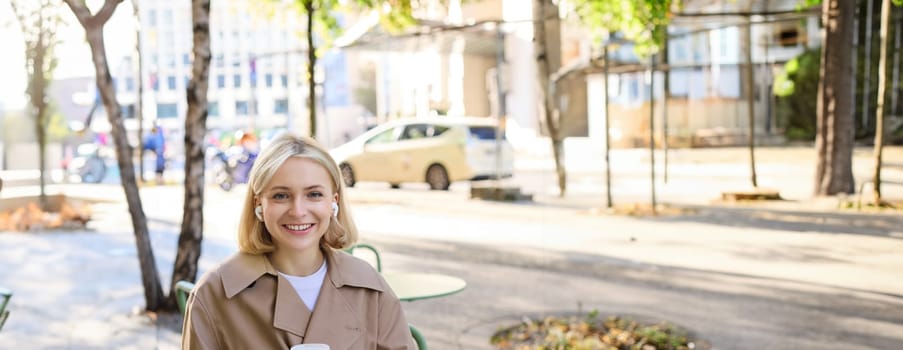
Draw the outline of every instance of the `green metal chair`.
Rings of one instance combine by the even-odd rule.
[[[372,252],[375,257],[376,263],[376,268],[378,272],[382,272],[382,266],[380,253],[378,251],[375,247],[369,244],[365,243],[358,243],[350,247],[345,249],[346,253],[353,254],[354,250],[359,248],[369,250]]]
[[[183,316],[185,315],[187,301],[187,297],[194,288],[194,284],[190,282],[182,280],[177,282],[175,288],[179,309]],[[428,350],[425,338],[419,330],[413,325],[409,323],[409,328],[413,338],[419,350]],[[372,247],[368,249],[373,249]]]
[[[427,348],[425,337],[422,334],[414,325],[410,324],[409,323],[409,328],[412,335],[419,350],[428,350],[428,346]]]
[[[6,309],[6,308],[13,293],[9,290],[4,288],[0,288],[0,330],[2,330],[3,326],[8,318],[10,311]]]
[[[184,316],[186,311],[187,305],[187,300],[188,296],[194,287],[194,283],[185,280],[181,280],[176,283],[175,288],[176,296],[179,309],[181,314]]]

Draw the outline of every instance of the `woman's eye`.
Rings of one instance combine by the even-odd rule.
[[[309,197],[318,198],[323,196],[324,195],[320,192],[310,192],[308,195]]]
[[[277,193],[273,195],[272,198],[278,200],[283,199],[287,199],[288,197],[288,195],[284,193]]]

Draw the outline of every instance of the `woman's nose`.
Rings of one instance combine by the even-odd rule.
[[[309,204],[302,200],[296,200],[293,202],[292,209],[292,213],[295,215],[300,217],[305,215],[309,213],[310,209]]]

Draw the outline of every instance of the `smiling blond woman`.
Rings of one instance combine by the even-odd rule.
[[[404,313],[398,299],[380,274],[368,263],[341,251],[357,241],[357,231],[346,204],[338,167],[327,151],[310,138],[284,134],[276,139],[263,150],[252,168],[238,231],[239,251],[219,266],[203,275],[190,295],[183,328],[182,349],[287,349],[300,344],[326,344],[333,350],[358,349],[415,349]]]

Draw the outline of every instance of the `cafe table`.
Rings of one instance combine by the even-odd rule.
[[[412,301],[426,299],[443,297],[457,293],[465,289],[467,282],[460,278],[436,273],[411,272],[393,271],[382,272],[383,276],[401,302],[402,301]]]

